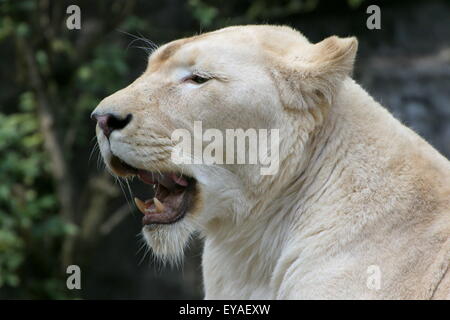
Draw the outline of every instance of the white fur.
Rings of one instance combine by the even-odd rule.
[[[125,128],[111,135],[109,144],[98,130],[100,148],[107,164],[112,152],[132,165],[150,170],[177,170],[197,178],[201,200],[195,210],[173,225],[144,228],[145,239],[159,257],[179,259],[192,231],[199,231],[204,240],[203,269],[206,299],[326,299],[345,298],[423,299],[448,297],[450,285],[448,270],[450,254],[450,163],[413,132],[397,121],[348,76],[352,71],[357,45],[356,39],[331,37],[313,45],[298,32],[286,27],[262,26],[240,26],[177,41],[160,48],[150,58],[147,72],[128,87],[105,99],[97,108],[98,112],[133,113],[133,121]],[[201,120],[204,128],[259,128],[280,130],[280,171],[274,176],[261,176],[259,165],[174,165],[170,160],[171,143],[169,137],[173,129],[182,128],[192,130],[193,120]],[[198,68],[221,76],[199,87],[187,89],[171,75],[180,66]],[[367,286],[367,268],[374,265],[381,269],[381,287],[377,291]]]

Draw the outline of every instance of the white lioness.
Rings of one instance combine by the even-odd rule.
[[[102,155],[109,169],[119,177],[138,176],[143,182],[156,186],[156,199],[135,202],[143,214],[143,234],[155,254],[166,259],[179,259],[192,232],[197,231],[204,238],[203,269],[205,295],[207,299],[227,298],[240,299],[442,299],[450,296],[450,163],[426,142],[395,119],[350,77],[357,49],[357,39],[330,37],[314,45],[298,32],[288,27],[270,26],[236,26],[172,42],[161,47],[151,55],[146,71],[130,85],[103,100],[92,115],[97,119],[97,135]],[[279,129],[279,171],[273,175],[260,175],[260,164],[215,164],[177,165],[170,159],[174,144],[171,133],[180,128],[192,131],[194,121],[201,121],[204,128],[215,128],[222,132],[229,128]]]

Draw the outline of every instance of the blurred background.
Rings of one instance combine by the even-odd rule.
[[[286,24],[297,28],[314,43],[330,35],[357,36],[360,44],[354,76],[374,97],[393,112],[402,122],[416,130],[446,156],[450,157],[450,0],[441,1],[287,0],[187,0],[70,1],[30,0],[0,0],[0,299],[55,299],[70,298],[93,299],[177,299],[202,297],[201,266],[201,243],[197,238],[192,241],[182,268],[174,269],[156,263],[140,240],[141,216],[130,203],[131,197],[127,186],[122,186],[103,170],[96,146],[94,124],[88,116],[101,99],[128,84],[145,70],[150,44],[145,38],[157,44],[230,25],[256,23]],[[72,263],[81,267],[81,290],[68,290],[66,286],[66,267]],[[381,7],[381,30],[370,30],[366,27],[367,7],[375,3]],[[81,8],[81,30],[68,30],[66,9],[73,3]]]

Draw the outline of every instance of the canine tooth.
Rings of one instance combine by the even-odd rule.
[[[134,200],[136,205],[141,213],[145,214],[145,203],[141,200],[139,198],[135,197]]]
[[[163,212],[165,208],[165,207],[155,196],[154,198],[154,203],[157,210],[157,212]]]

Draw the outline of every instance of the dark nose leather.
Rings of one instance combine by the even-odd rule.
[[[105,114],[92,114],[92,118],[96,119],[96,121],[106,137],[109,138],[110,134],[115,130],[120,130],[124,128],[129,124],[132,119],[132,115],[128,114],[124,117],[119,116],[111,113]]]

